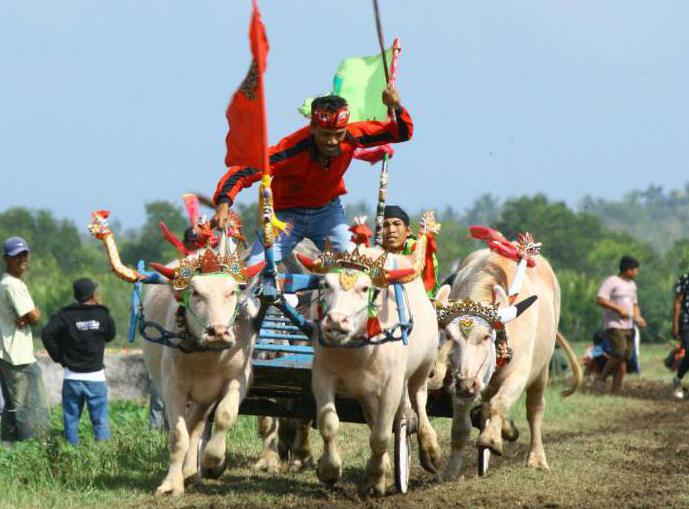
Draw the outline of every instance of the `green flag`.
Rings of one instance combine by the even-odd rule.
[[[350,122],[365,120],[387,120],[387,108],[382,102],[381,95],[386,86],[385,74],[381,54],[373,56],[365,57],[354,57],[343,60],[338,68],[334,77],[332,93],[346,99],[350,110]],[[305,117],[310,117],[313,98],[307,98],[299,110]],[[386,58],[389,66],[392,61],[393,52],[391,48],[386,51]]]

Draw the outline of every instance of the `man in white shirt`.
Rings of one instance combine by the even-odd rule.
[[[25,240],[20,237],[11,237],[5,240],[3,256],[7,268],[0,281],[0,384],[5,402],[0,430],[0,436],[4,442],[13,442],[34,437],[39,431],[47,429],[49,422],[49,411],[40,367],[37,363],[33,353],[33,339],[30,325],[40,320],[40,311],[36,308],[26,285],[21,278],[29,266],[30,250]]]

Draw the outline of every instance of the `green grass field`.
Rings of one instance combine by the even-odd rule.
[[[0,449],[0,507],[109,507],[211,508],[259,506],[284,507],[358,506],[373,507],[546,507],[550,508],[689,507],[686,473],[689,469],[689,438],[687,431],[689,403],[672,401],[669,389],[671,375],[660,363],[667,349],[666,345],[643,346],[643,375],[628,377],[625,394],[618,396],[600,395],[586,389],[565,401],[558,395],[563,386],[555,384],[548,389],[544,439],[551,470],[549,474],[524,467],[529,437],[522,400],[512,410],[522,434],[517,443],[507,445],[504,457],[494,458],[487,478],[476,477],[475,449],[467,450],[464,477],[459,482],[438,484],[415,463],[412,468],[410,492],[406,495],[396,494],[392,486],[386,498],[362,501],[356,494],[356,482],[364,467],[368,452],[367,431],[363,425],[343,424],[339,442],[344,462],[344,479],[334,489],[319,485],[314,472],[267,474],[253,472],[250,467],[260,449],[253,418],[242,416],[228,436],[229,467],[219,481],[206,480],[199,486],[189,486],[185,496],[177,499],[153,497],[152,493],[167,469],[166,437],[147,428],[145,407],[135,403],[113,402],[111,408],[112,441],[95,444],[90,437],[90,425],[85,417],[81,424],[82,446],[72,449],[61,437],[61,421],[59,408],[53,413],[53,431],[46,439],[22,443],[10,449]],[[449,419],[434,419],[445,452],[449,447]],[[320,453],[320,438],[315,433],[311,436],[316,458]]]

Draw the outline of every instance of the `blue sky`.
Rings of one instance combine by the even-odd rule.
[[[389,199],[416,211],[424,207],[468,207],[481,193],[490,192],[501,198],[538,191],[575,205],[584,194],[613,198],[654,183],[671,189],[688,182],[687,161],[689,105],[689,2],[682,0],[543,0],[515,1],[459,0],[381,0],[385,36],[402,38],[399,90],[416,123],[416,138],[399,148],[392,162]],[[249,61],[247,33],[251,0],[119,0],[0,0],[0,170],[3,176],[0,210],[13,205],[52,209],[57,215],[86,224],[90,210],[108,208],[127,227],[142,223],[144,202],[161,198],[181,202],[181,193],[195,189],[210,194],[223,171],[226,104],[245,74]],[[271,45],[266,80],[271,143],[304,124],[297,110],[304,97],[328,91],[338,61],[349,56],[373,54],[378,50],[370,1],[262,0],[260,4]],[[356,161],[346,176],[350,201],[376,200],[377,169]],[[254,201],[256,189],[243,191],[241,201]]]

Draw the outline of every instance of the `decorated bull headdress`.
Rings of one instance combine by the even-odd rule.
[[[384,288],[395,282],[400,282],[415,274],[415,268],[395,269],[385,269],[385,264],[387,257],[386,251],[377,257],[371,257],[361,251],[358,244],[352,252],[333,252],[331,243],[327,240],[325,248],[318,258],[314,259],[298,253],[297,258],[311,272],[321,274],[340,272],[340,279],[343,289],[351,288],[351,272],[362,272],[370,278],[375,287]]]
[[[250,279],[262,268],[261,263],[249,268],[245,267],[236,250],[230,254],[226,253],[226,244],[221,241],[218,254],[210,247],[214,239],[212,229],[208,223],[198,224],[198,238],[206,242],[206,249],[196,257],[187,257],[190,253],[166,226],[162,221],[160,225],[164,239],[176,248],[180,256],[176,267],[170,267],[154,262],[150,264],[155,271],[166,278],[170,282],[174,289],[180,291],[187,288],[192,277],[199,274],[225,274],[231,276],[241,283],[245,283]],[[120,278],[127,282],[134,283],[141,281],[154,282],[151,273],[143,273],[128,267],[121,262],[113,233],[108,223],[109,211],[105,210],[100,210],[92,213],[92,221],[88,226],[90,233],[103,242],[113,272]],[[232,231],[239,231],[236,224]]]
[[[233,231],[241,233],[236,223],[234,230],[225,230],[218,240],[218,252],[211,248],[216,239],[208,222],[197,224],[197,236],[206,242],[206,248],[195,256],[187,250],[162,222],[161,229],[164,238],[176,248],[179,254],[177,266],[169,267],[155,262],[150,265],[156,272],[151,272],[129,268],[121,262],[113,234],[108,223],[109,211],[101,210],[92,213],[92,221],[88,226],[90,233],[103,242],[113,272],[120,278],[135,285],[135,293],[140,293],[140,283],[169,284],[173,287],[178,304],[176,315],[177,331],[166,330],[159,324],[146,321],[143,315],[143,306],[139,295],[139,309],[136,316],[140,332],[145,339],[188,352],[230,348],[229,343],[216,348],[200,345],[188,330],[187,317],[194,319],[202,328],[207,326],[189,306],[190,286],[191,279],[197,275],[226,275],[241,283],[246,283],[262,269],[263,263],[246,268],[236,250],[229,254],[227,248],[227,233]],[[245,305],[249,297],[248,293],[242,302],[235,307],[235,312],[227,327],[234,325],[239,307]],[[151,328],[157,332],[152,336],[147,332]]]
[[[488,227],[480,226],[469,226],[470,234],[475,239],[484,241],[490,250],[517,263],[517,271],[508,291],[508,295],[511,302],[514,302],[522,286],[527,267],[533,269],[536,265],[536,257],[540,255],[541,243],[536,242],[531,233],[527,232],[518,233],[516,242],[510,242],[502,233]]]
[[[457,301],[453,301],[446,304],[435,301],[436,313],[439,326],[443,329],[456,320],[460,331],[466,338],[475,325],[486,325],[494,334],[497,358],[496,363],[498,367],[510,361],[512,356],[512,351],[508,344],[505,325],[519,316],[536,300],[538,296],[532,296],[516,304],[508,307],[500,308],[492,304],[481,303],[468,298]]]

